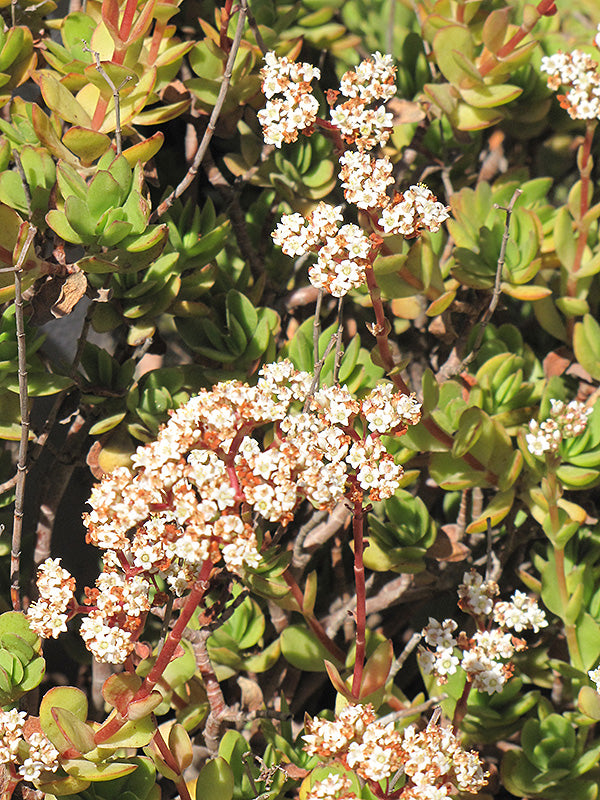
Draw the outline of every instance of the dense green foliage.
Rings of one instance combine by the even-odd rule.
[[[0,571],[0,782],[8,796],[32,786],[43,796],[156,800],[162,795],[207,800],[443,798],[451,788],[463,796],[595,800],[599,796],[600,646],[600,194],[596,189],[600,80],[595,39],[600,13],[595,2],[496,0],[242,0],[89,0],[64,10],[52,1],[0,0],[0,484]],[[289,255],[270,238],[277,226],[314,219],[325,201],[367,249],[357,260],[362,277],[342,299],[314,285],[314,253],[332,245],[332,233]],[[189,535],[174,477],[195,460],[227,475],[236,506],[195,483],[193,502],[205,508],[211,533],[192,542],[203,554],[166,566],[166,548],[149,569],[131,554],[145,529],[160,518],[170,543]],[[390,129],[374,148],[339,127],[340,79],[372,53],[392,55],[396,96],[385,96]],[[76,620],[103,604],[94,565],[134,586],[147,578],[148,607],[110,617],[132,640],[113,669],[84,649]],[[320,111],[279,146],[264,128],[269,52],[320,70],[303,88]],[[216,427],[196,416],[197,438],[165,458],[164,491],[154,475],[138,517],[126,487],[146,473],[138,462],[197,393],[215,403]],[[305,712],[339,723],[344,706],[367,706],[393,769],[379,773],[350,754],[365,743],[357,727],[346,750],[309,742],[318,725]],[[56,643],[44,644],[20,612],[44,607],[44,576],[36,587],[36,569],[52,556],[78,580],[63,576],[65,624],[55,615]],[[340,156],[374,149],[392,174],[379,205],[354,201],[340,176]],[[249,394],[275,362],[285,362],[289,385],[316,374],[279,415],[251,416]],[[425,183],[440,201],[441,225],[419,219],[409,231],[384,226],[378,214],[405,201]],[[290,508],[276,515],[256,490],[274,453],[289,464]],[[447,766],[435,779],[410,772],[410,737],[424,734]],[[285,427],[302,412],[328,424],[330,452],[312,445],[299,456],[301,432]],[[351,461],[337,495],[318,500],[329,484],[312,459],[333,474],[351,446],[362,445],[373,476]],[[382,387],[421,410],[412,420],[406,408],[387,426],[368,417]],[[489,631],[507,637],[493,667],[467,667]],[[479,752],[487,780],[460,779],[461,746]],[[319,386],[342,392],[351,413],[331,422]],[[229,436],[216,399],[236,394],[238,428]],[[578,49],[575,83],[551,57]],[[85,506],[95,480],[128,475],[103,480],[108,500]],[[8,725],[14,710],[28,713],[15,738]],[[389,742],[376,726],[375,717],[396,723]],[[511,626],[507,616],[522,608],[531,620]],[[435,647],[447,635],[445,662]],[[40,731],[49,750],[38,758]],[[119,532],[119,513],[133,520]],[[442,636],[431,619],[448,623]]]

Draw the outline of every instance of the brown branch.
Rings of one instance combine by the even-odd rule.
[[[399,657],[393,662],[388,676],[388,680],[393,679],[402,667],[409,656],[422,639],[422,634],[419,632],[415,632],[405,646]]]
[[[244,213],[239,202],[239,193],[228,182],[212,158],[211,153],[207,152],[204,159],[204,168],[210,184],[216,188],[227,204],[226,212],[229,217],[240,252],[244,260],[248,263],[253,276],[256,281],[266,275],[263,261],[258,255],[250,238]],[[254,302],[259,302],[257,297]]]
[[[21,427],[17,466],[16,488],[11,549],[11,602],[14,610],[21,610],[20,592],[20,563],[22,527],[26,473],[26,464],[29,430],[29,410],[27,376],[27,362],[23,307],[22,282],[23,266],[37,230],[31,223],[23,223],[20,228],[17,243],[20,248],[14,268],[15,292],[15,317],[18,358],[18,375]],[[27,227],[27,232],[23,242],[23,235]]]
[[[241,0],[241,6],[245,11],[250,29],[252,30],[255,36],[255,40],[263,55],[265,55],[268,51],[261,34],[254,16],[248,4],[248,0]]]
[[[184,636],[190,643],[194,652],[198,669],[201,674],[209,703],[210,711],[204,727],[203,735],[207,749],[213,755],[218,752],[221,726],[222,722],[239,716],[226,704],[222,690],[211,663],[206,644],[211,633],[208,629],[196,630],[186,628]]]
[[[36,567],[50,556],[52,535],[58,509],[66,492],[82,451],[86,443],[91,420],[87,420],[83,415],[77,414],[70,427],[65,444],[62,450],[60,461],[56,458],[47,471],[43,480],[38,521],[35,534],[36,542],[34,553],[34,563]]]
[[[315,550],[334,536],[340,528],[345,527],[351,517],[351,513],[345,502],[341,501],[329,512],[315,512],[308,523],[301,527],[294,540],[292,564],[294,568],[303,570]]]
[[[192,183],[204,158],[210,142],[214,133],[218,119],[222,110],[231,79],[234,64],[241,40],[245,21],[247,16],[247,7],[242,4],[238,12],[238,19],[233,41],[225,69],[219,93],[204,134],[191,165],[182,181],[178,185],[160,204],[150,217],[150,221],[153,222],[160,218]]]
[[[466,368],[475,358],[481,346],[485,330],[497,306],[501,292],[501,287],[502,273],[505,262],[506,249],[509,238],[509,232],[511,219],[515,204],[522,192],[518,187],[514,192],[508,206],[502,209],[506,212],[506,216],[504,230],[497,264],[494,287],[489,305],[484,314],[480,322],[475,342],[470,353],[465,356],[457,368],[450,374],[446,377],[452,377],[463,372]]]
[[[320,376],[326,360],[335,345],[336,351],[336,359],[341,359],[341,355],[338,355],[338,350],[341,346],[341,340],[343,329],[342,311],[343,305],[343,296],[338,299],[337,318],[337,329],[331,337],[321,358],[315,363],[313,380],[307,394],[303,408],[305,414],[310,405],[310,400],[319,386]],[[316,337],[316,325],[313,329],[313,336]],[[318,337],[315,341],[318,350]],[[315,321],[317,317],[315,313]],[[319,297],[322,297],[320,292]]]

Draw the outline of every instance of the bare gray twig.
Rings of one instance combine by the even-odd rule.
[[[403,651],[393,663],[390,670],[389,679],[392,679],[402,667],[411,653],[419,643],[422,637],[422,633],[415,632],[405,646]]]
[[[254,33],[256,42],[264,56],[268,51],[261,34],[256,21],[248,4],[248,0],[241,0],[241,5],[245,10],[249,26]]]
[[[324,292],[323,288],[319,288],[315,308],[315,312],[313,324],[313,362],[316,366],[319,356],[319,340],[321,331],[320,320],[321,310]]]
[[[17,466],[16,488],[11,549],[11,602],[14,610],[21,610],[20,590],[20,564],[22,527],[26,473],[26,464],[29,430],[29,410],[27,376],[27,362],[23,308],[22,279],[23,267],[37,230],[31,223],[23,223],[20,228],[18,240],[20,247],[14,269],[15,291],[15,315],[18,358],[18,374],[21,427]],[[26,228],[27,232],[23,241]]]
[[[91,49],[84,40],[84,51],[90,53],[94,57],[96,64],[96,68],[99,73],[104,79],[112,91],[115,105],[115,134],[116,152],[119,156],[122,152],[121,122],[120,117],[120,91],[127,83],[131,79],[128,75],[117,88],[108,74],[102,66],[99,52]]]
[[[334,346],[336,347],[336,357],[341,363],[341,340],[343,328],[342,311],[343,303],[343,299],[341,296],[338,302],[337,319],[338,325],[336,331],[331,337],[326,347],[322,357],[315,363],[314,370],[314,376],[302,410],[306,412],[309,406],[311,398],[319,387],[320,377],[324,364],[327,358]],[[317,353],[318,351],[318,338],[316,338]],[[315,336],[315,328],[313,328],[313,336]],[[338,355],[338,348],[340,348],[340,352]],[[322,296],[320,291],[319,298]],[[315,313],[315,320],[317,319]],[[334,381],[336,377],[334,374]]]
[[[150,222],[154,222],[164,214],[178,197],[190,186],[199,169],[213,135],[224,103],[231,79],[234,64],[240,44],[248,10],[247,5],[242,4],[239,9],[237,25],[228,59],[226,65],[219,93],[204,134],[196,152],[193,162],[183,179],[178,185],[160,204],[151,215]]]
[[[463,372],[466,368],[475,358],[481,346],[485,330],[497,306],[501,292],[501,285],[502,273],[505,261],[506,249],[508,243],[510,223],[515,204],[523,190],[517,188],[513,194],[508,206],[502,209],[506,212],[506,217],[503,235],[497,265],[494,286],[490,303],[481,320],[475,341],[470,353],[466,355],[457,367],[443,377],[450,378]]]
[[[334,385],[338,383],[340,367],[344,351],[342,343],[343,321],[342,317],[343,303],[343,295],[338,300],[337,319],[338,323],[336,344],[334,361],[333,376]]]

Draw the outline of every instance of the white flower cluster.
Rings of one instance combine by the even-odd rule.
[[[558,96],[561,106],[566,109],[572,119],[578,119],[587,120],[600,118],[600,76],[597,71],[598,63],[587,54],[579,50],[575,50],[568,54],[560,52],[554,55],[542,58],[541,71],[548,74],[547,83],[551,89],[556,90],[563,86],[568,87],[566,94]]]
[[[600,694],[600,667],[588,671],[588,675],[591,680],[596,684],[596,689]]]
[[[525,648],[525,642],[509,633],[507,628],[519,632],[530,629],[537,632],[548,624],[544,614],[535,601],[520,591],[516,591],[509,602],[493,602],[499,587],[492,581],[484,581],[475,570],[464,574],[463,582],[459,587],[459,606],[478,620],[478,629],[471,638],[461,631],[456,637],[457,623],[450,618],[441,623],[431,618],[421,633],[430,649],[420,646],[418,656],[422,671],[426,674],[434,674],[440,683],[446,682],[449,675],[456,673],[459,667],[463,669],[474,688],[490,695],[501,690],[512,673],[512,666],[506,663],[516,652]],[[492,628],[492,620],[500,627]]]
[[[342,78],[339,92],[330,92],[328,98],[332,106],[330,114],[331,121],[348,144],[354,144],[359,151],[369,150],[380,144],[385,144],[389,138],[392,128],[392,114],[386,112],[384,104],[371,109],[370,106],[380,100],[387,101],[396,94],[395,79],[396,70],[390,55],[383,55],[377,52],[371,58],[363,60],[356,70],[346,72]],[[349,99],[336,106],[332,105],[340,94]]]
[[[372,705],[348,705],[331,721],[318,718],[307,718],[304,750],[310,755],[315,755],[325,759],[337,759],[340,763],[356,772],[362,779],[376,783],[399,774],[405,775],[404,787],[396,796],[403,800],[429,800],[448,797],[460,792],[478,793],[485,784],[487,776],[477,753],[463,750],[458,740],[448,729],[431,722],[422,732],[411,726],[401,732],[396,730],[393,723],[386,724],[376,719]],[[309,795],[310,800],[339,800],[355,797],[350,790],[350,780],[345,776],[331,774],[326,778],[314,784]]]
[[[341,774],[330,773],[326,778],[316,781],[306,796],[306,800],[355,800],[356,794],[351,790],[352,784],[350,779],[347,775]]]
[[[425,229],[431,232],[435,232],[439,230],[443,222],[449,218],[449,208],[438,202],[436,197],[429,188],[422,184],[410,186],[408,190],[401,194],[396,194],[392,202],[383,209],[379,223],[385,233],[394,234],[401,234],[408,238],[418,235],[421,230]]]
[[[326,243],[319,250],[316,263],[309,267],[308,274],[311,284],[318,288],[323,288],[330,294],[336,297],[344,296],[352,289],[361,286],[366,281],[365,272],[372,246],[371,242],[358,226],[351,224],[346,224],[341,227],[335,236],[327,237]]]
[[[377,51],[369,58],[362,61],[355,71],[347,71],[343,76],[340,83],[340,93],[344,96],[350,98],[357,98],[368,104],[377,100],[388,100],[394,97],[396,93],[395,78],[397,69],[393,64],[392,56],[388,54],[384,55]]]
[[[386,157],[374,159],[367,153],[356,151],[348,151],[339,158],[341,166],[340,177],[346,201],[364,209],[386,207],[390,202],[390,198],[386,192],[388,185],[395,181],[392,175],[393,167],[392,162]]]
[[[43,772],[55,772],[59,766],[59,752],[41,731],[28,734],[26,738],[26,746],[28,749],[28,756],[24,759],[22,764],[19,768],[19,773],[25,780],[33,782],[38,781]]]
[[[341,297],[365,282],[365,269],[372,245],[369,239],[358,226],[351,223],[337,227],[341,217],[340,209],[322,202],[305,218],[299,214],[283,215],[272,237],[275,243],[282,247],[283,252],[292,256],[303,255],[320,246],[316,263],[309,267],[309,278],[312,284],[318,288],[325,288],[332,296]]]
[[[562,440],[579,436],[585,431],[589,416],[592,412],[593,408],[575,400],[567,404],[560,400],[552,399],[550,417],[541,423],[531,420],[529,424],[529,433],[525,435],[528,450],[537,457],[543,456],[546,452],[551,454],[556,453]]]
[[[40,730],[25,731],[26,713],[13,710],[5,711],[0,709],[0,764],[19,764],[18,773],[23,779],[32,782],[37,781],[43,772],[55,772],[59,766],[59,752]]]
[[[89,503],[91,511],[84,516],[88,542],[104,550],[103,568],[94,588],[87,588],[85,603],[90,609],[81,626],[81,636],[97,660],[121,664],[132,651],[143,628],[157,574],[180,597],[188,591],[206,561],[224,561],[229,571],[241,573],[260,564],[260,557],[252,517],[286,525],[303,499],[320,508],[331,508],[348,492],[363,491],[371,501],[388,498],[397,490],[403,471],[386,450],[379,436],[399,432],[420,420],[420,405],[413,396],[395,395],[391,384],[377,385],[363,400],[356,400],[345,387],[323,387],[310,396],[306,413],[298,410],[309,394],[314,376],[295,369],[289,360],[263,366],[255,387],[236,381],[223,382],[201,393],[176,410],[153,442],[136,450],[132,469],[118,468],[93,488]],[[65,626],[61,615],[73,598],[74,580],[52,559],[39,568],[40,602],[31,606],[30,623],[37,634],[47,637]],[[315,224],[328,229],[330,214],[322,209],[315,216]],[[271,424],[274,435],[265,445],[264,427]]]
[[[31,603],[27,611],[28,622],[33,631],[44,638],[57,638],[59,634],[67,629],[66,625],[68,617],[67,610],[73,598],[75,586],[75,579],[64,569],[60,565],[61,558],[53,559],[49,558],[40,565],[37,576],[37,585],[39,593],[39,598],[37,602]]]
[[[316,263],[310,266],[308,272],[311,283],[318,288],[324,288],[331,296],[340,297],[365,283],[365,271],[372,253],[373,243],[357,225],[348,224],[337,227],[342,218],[339,208],[320,202],[306,218],[298,213],[283,215],[272,235],[274,242],[289,256],[305,255],[317,249],[318,254]],[[384,211],[380,222],[388,233],[401,233],[407,237],[416,236],[424,228],[434,232],[448,216],[447,210],[435,197],[426,186],[413,186],[403,195],[398,195]]]
[[[395,71],[391,57],[375,53],[370,59],[366,59],[353,71],[346,72],[342,78],[340,91],[328,92],[332,124],[319,121],[323,126],[336,129],[348,145],[356,147],[340,155],[340,178],[346,200],[361,209],[382,209],[378,223],[379,229],[389,234],[401,234],[409,238],[416,236],[423,230],[436,231],[449,216],[449,211],[424,184],[412,185],[407,191],[390,198],[386,188],[394,182],[392,162],[386,157],[372,158],[367,151],[386,142],[391,132],[392,118],[383,104],[372,110],[369,106],[379,100],[388,101],[395,93]],[[305,219],[300,213],[284,215],[273,234],[273,240],[288,255],[294,257],[318,251],[317,263],[308,269],[312,285],[340,298],[365,282],[365,269],[377,251],[370,240],[354,225],[337,226],[342,219],[340,209],[321,202]],[[316,117],[305,119],[297,108],[302,98],[314,101],[310,92],[310,81],[318,73],[306,64],[295,65],[270,53],[265,58],[267,65],[263,70],[263,90],[268,99],[282,91],[293,95],[286,101],[268,101],[266,109],[258,113],[268,142],[278,144],[296,139],[298,130],[311,129]],[[288,130],[282,121],[292,117],[295,123]],[[340,95],[348,99],[338,105],[334,105]]]
[[[544,612],[538,606],[536,601],[524,593],[516,590],[513,595],[510,602],[498,602],[494,605],[493,614],[494,621],[502,627],[512,629],[518,633],[530,629],[536,633],[548,624]]]
[[[293,257],[305,255],[314,250],[329,237],[333,237],[337,235],[339,227],[338,223],[342,221],[342,215],[339,207],[335,207],[320,201],[306,218],[297,213],[282,216],[272,237],[276,245],[280,246],[285,254]]]
[[[262,90],[268,100],[265,108],[257,113],[263,129],[265,142],[280,148],[283,142],[293,142],[297,140],[299,132],[311,127],[315,122],[318,111],[318,102],[312,94],[311,81],[320,77],[320,70],[308,64],[292,62],[285,58],[278,58],[272,50],[265,55],[265,67],[261,70],[262,82]]]
[[[16,760],[20,742],[23,736],[23,730],[26,714],[13,709],[8,711],[0,710],[0,763],[7,764],[14,762]]]

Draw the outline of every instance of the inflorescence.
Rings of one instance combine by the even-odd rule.
[[[585,431],[589,417],[592,412],[593,408],[575,400],[567,404],[560,400],[550,399],[551,406],[550,417],[540,423],[534,420],[529,422],[529,432],[526,436],[527,448],[534,455],[541,458],[545,453],[553,454],[558,451],[560,443],[565,439],[573,438],[580,435]]]
[[[547,73],[547,85],[554,90],[558,90],[561,86],[568,87],[566,93],[558,96],[561,107],[565,108],[572,119],[591,120],[600,118],[600,75],[598,71],[598,62],[582,51],[577,49],[569,53],[559,52],[553,55],[542,58],[541,71]],[[599,32],[595,39],[596,46],[600,48],[600,25]]]
[[[393,795],[401,800],[440,800],[461,792],[478,793],[486,783],[487,776],[476,751],[465,751],[450,729],[442,726],[433,721],[422,731],[411,725],[403,731],[396,730],[393,722],[387,723],[376,719],[372,705],[348,705],[331,721],[317,717],[307,717],[305,722],[304,749],[308,754],[351,769],[364,780],[376,784],[384,780],[390,788],[401,780],[401,790]],[[348,775],[332,773],[324,779],[315,782],[307,796],[308,800],[338,800],[355,797]]]
[[[495,581],[484,580],[480,574],[473,570],[464,574],[463,581],[459,586],[459,607],[475,619],[477,630],[470,636],[461,631],[456,637],[457,623],[449,618],[440,623],[432,618],[421,633],[430,649],[420,646],[418,656],[422,671],[426,674],[433,674],[440,683],[445,683],[449,675],[456,673],[460,666],[473,688],[491,695],[500,691],[513,672],[512,665],[507,663],[514,653],[527,647],[525,641],[511,634],[509,628],[518,633],[531,629],[535,632],[548,625],[544,612],[538,607],[537,602],[518,590],[513,595],[510,602],[496,600],[499,590]]]
[[[37,781],[43,773],[53,773],[59,768],[59,752],[40,730],[29,724],[26,712],[14,710],[0,710],[0,764],[14,769],[19,764],[17,772],[18,776],[27,781]]]
[[[449,216],[448,210],[425,185],[419,184],[391,197],[387,194],[388,186],[394,182],[392,162],[386,157],[373,158],[368,151],[387,142],[392,129],[392,116],[383,105],[371,106],[381,101],[385,102],[395,96],[395,69],[390,56],[383,56],[378,52],[342,77],[339,91],[327,92],[331,123],[317,117],[318,103],[312,94],[311,80],[320,77],[319,71],[308,64],[296,64],[271,52],[265,56],[266,66],[262,69],[263,91],[267,99],[266,108],[258,113],[266,142],[280,147],[282,143],[296,141],[299,132],[311,135],[319,121],[325,132],[335,130],[346,148],[339,158],[341,183],[346,201],[368,212],[375,231],[369,238],[354,224],[339,225],[343,219],[340,209],[321,202],[305,217],[298,213],[283,215],[272,237],[286,255],[295,256],[317,253],[317,261],[309,269],[309,279],[313,285],[339,298],[365,283],[365,269],[371,266],[381,244],[380,234],[400,234],[408,238],[416,237],[424,229],[435,233]],[[347,99],[338,104],[340,96]]]
[[[88,542],[104,550],[103,569],[94,588],[85,589],[88,613],[79,629],[88,649],[101,661],[122,663],[132,651],[149,611],[164,584],[179,597],[188,592],[205,561],[223,562],[229,571],[240,574],[259,565],[261,558],[252,519],[258,517],[269,523],[288,524],[299,504],[305,500],[322,509],[330,509],[343,497],[368,497],[369,502],[387,498],[396,492],[403,469],[386,450],[380,435],[400,433],[420,421],[420,405],[414,397],[396,393],[392,384],[380,384],[361,400],[354,399],[345,386],[323,387],[311,394],[313,375],[296,370],[288,360],[264,366],[255,387],[232,379],[202,392],[173,413],[154,441],[136,450],[131,469],[121,466],[94,487],[89,502],[92,510],[84,516]],[[55,637],[64,629],[69,618],[83,609],[73,601],[75,583],[56,558],[41,565],[38,576],[39,600],[31,605],[27,613],[32,629],[42,637]]]

